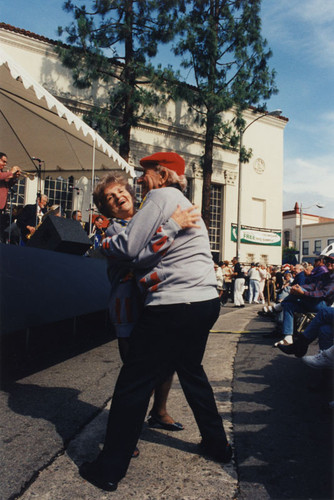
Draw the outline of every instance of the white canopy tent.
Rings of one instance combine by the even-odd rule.
[[[18,165],[24,170],[30,172],[36,172],[36,162],[32,158],[42,159],[43,171],[48,174],[86,176],[91,172],[93,181],[96,173],[113,169],[124,169],[129,176],[135,177],[134,169],[100,136],[39,84],[0,47],[0,150],[8,155],[10,165]]]

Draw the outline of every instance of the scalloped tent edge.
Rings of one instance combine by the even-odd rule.
[[[116,169],[123,169],[130,177],[135,177],[134,168],[125,161],[103,138],[32,78],[30,74],[24,69],[0,47],[0,106],[1,148],[8,156],[11,163],[18,164],[25,170],[34,170],[34,163],[31,157],[37,157],[43,160],[46,172],[59,172],[92,171],[92,179],[96,171],[106,171]]]

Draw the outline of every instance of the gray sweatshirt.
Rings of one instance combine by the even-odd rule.
[[[152,263],[151,259],[142,259],[136,266],[136,277],[139,288],[145,293],[145,305],[173,304],[187,302],[198,302],[212,299],[217,297],[216,280],[207,231],[202,218],[199,222],[201,227],[182,230],[178,232],[173,243],[165,252],[160,261]],[[179,204],[182,210],[192,205],[187,198],[177,189],[172,187],[168,187],[150,191],[144,201],[141,208],[129,223],[126,229],[119,234],[105,239],[103,243],[104,252],[112,258],[128,261],[135,261],[142,250],[148,246],[153,236],[168,219],[171,224],[175,223],[175,229],[179,229],[178,225],[170,218]],[[166,243],[163,236],[160,242],[155,241],[151,249],[155,252],[160,252],[161,248]]]
[[[144,304],[143,298],[136,284],[134,271],[136,267],[151,265],[158,263],[161,257],[172,243],[176,234],[181,228],[176,224],[174,220],[170,219],[154,233],[151,240],[147,246],[143,248],[132,262],[109,258],[108,276],[111,286],[111,291],[109,301],[109,307],[110,317],[115,329],[116,337],[129,337],[138,319]],[[106,234],[108,238],[124,231],[129,222],[119,219],[114,219],[112,223],[107,227]]]

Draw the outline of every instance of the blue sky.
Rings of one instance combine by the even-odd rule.
[[[289,121],[285,129],[284,152],[284,195],[283,210],[291,210],[297,200],[305,209],[316,203],[324,204],[323,210],[312,206],[307,212],[334,218],[334,33],[334,0],[262,0],[262,32],[273,52],[271,67],[277,71],[277,85],[280,92],[267,103],[268,110],[281,109]],[[58,25],[66,26],[72,18],[62,10],[63,0],[0,0],[0,21],[55,39]]]

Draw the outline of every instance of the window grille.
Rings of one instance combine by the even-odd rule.
[[[54,179],[48,176],[45,180],[44,187],[44,192],[48,197],[49,200],[48,205],[50,206],[56,204],[61,205],[61,209],[62,215],[66,215],[66,217],[70,217],[72,210],[73,189],[73,185],[74,179],[72,175],[67,179],[60,177]]]
[[[221,230],[222,208],[222,185],[211,185],[211,197],[210,216],[209,237],[211,249],[212,253],[214,257],[219,258],[220,247],[221,239]]]
[[[135,208],[138,210],[142,201],[142,189],[141,184],[138,184],[138,179],[142,174],[143,172],[140,170],[135,170],[136,177],[133,180],[133,187],[135,194]]]
[[[302,246],[302,251],[303,255],[307,256],[308,254],[309,256],[309,241],[303,241]]]
[[[11,201],[12,203],[12,207],[19,208],[23,207],[24,206],[25,194],[26,178],[22,178],[24,179],[19,179],[17,182],[8,193],[8,199],[7,197],[8,202],[7,205],[9,211],[10,203]]]
[[[285,232],[284,230],[284,246],[289,247],[289,243],[291,239],[291,234],[290,230],[286,230]]]
[[[314,254],[319,255],[320,255],[322,249],[321,240],[315,240],[314,245]]]

